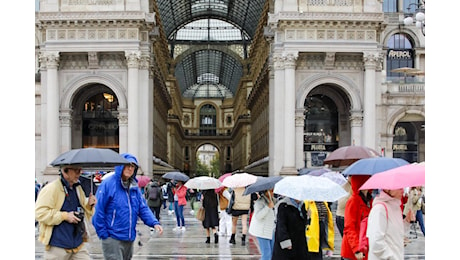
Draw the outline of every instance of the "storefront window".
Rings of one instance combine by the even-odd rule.
[[[417,162],[418,158],[418,136],[416,127],[410,122],[398,122],[395,127],[394,131],[393,144],[393,158],[401,158],[411,163],[413,162]]]

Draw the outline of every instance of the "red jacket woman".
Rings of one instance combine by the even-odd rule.
[[[360,191],[359,189],[370,177],[370,175],[352,175],[350,181],[352,190],[352,194],[346,203],[345,212],[345,218],[344,233],[341,248],[341,256],[346,259],[360,260],[367,259],[367,252],[363,252],[363,250],[359,248],[359,232],[361,220],[369,215],[372,195],[371,197],[372,190],[367,190]]]

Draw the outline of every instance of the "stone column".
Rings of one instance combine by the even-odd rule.
[[[283,164],[284,158],[284,90],[284,62],[280,53],[274,52],[270,62],[271,66],[269,84],[269,104],[270,102],[269,111],[269,176],[280,175],[281,168]]]
[[[295,106],[296,102],[295,97],[295,74],[296,60],[298,56],[298,53],[286,53],[283,55],[284,61],[285,79],[284,86],[284,90],[285,94],[284,99],[284,105],[285,109],[283,117],[284,117],[284,161],[282,171],[284,175],[296,175],[297,173],[295,166],[296,157],[295,152]]]
[[[122,153],[128,152],[128,111],[125,109],[118,109],[119,115],[118,113],[118,117],[119,123],[118,121],[119,127],[119,152]]]
[[[71,136],[72,116],[72,110],[69,109],[61,111],[59,118],[60,119],[61,137],[61,150],[63,151],[67,151],[71,149],[72,149],[71,144],[72,139]]]
[[[46,161],[47,165],[58,156],[62,151],[58,148],[60,148],[59,108],[60,100],[58,80],[59,53],[60,52],[55,52],[45,52],[43,61],[45,62],[46,70],[46,96],[45,100],[46,118],[46,139],[42,141],[46,142]]]
[[[151,175],[153,171],[153,165],[152,161],[153,151],[153,113],[154,109],[153,104],[153,73],[151,76],[150,69],[151,59],[148,54],[143,54],[140,59],[139,74],[139,98],[138,102],[139,110],[139,121],[138,130],[139,134],[138,139],[140,144],[138,148],[139,150],[138,159],[145,174]]]
[[[128,111],[128,141],[127,139],[128,150],[127,152],[132,154],[137,157],[139,156],[139,139],[138,141],[139,133],[139,69],[140,51],[126,51],[125,54],[127,62],[128,70]]]
[[[363,56],[364,62],[365,71],[364,76],[364,98],[363,96],[364,104],[364,112],[363,116],[364,134],[363,143],[362,145],[375,149],[376,145],[377,145],[376,140],[376,93],[380,93],[376,90],[380,87],[376,85],[376,68],[380,66],[381,58],[379,52],[375,51],[376,52],[365,52]]]
[[[351,131],[351,145],[355,145],[358,146],[362,145],[362,137],[363,115],[362,111],[351,111],[350,121]]]
[[[297,109],[295,112],[295,161],[296,159],[295,165],[295,169],[299,169],[304,167],[304,149],[303,151],[304,145],[304,126],[305,120],[304,109]]]

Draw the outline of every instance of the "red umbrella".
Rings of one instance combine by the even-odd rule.
[[[151,178],[150,177],[143,175],[141,175],[136,177],[138,181],[138,186],[141,187],[141,188],[146,186],[151,180]]]
[[[348,166],[360,159],[369,158],[380,157],[380,154],[376,151],[368,147],[364,146],[344,146],[335,150],[327,156],[325,160],[324,159],[324,164],[330,165],[334,167]]]
[[[224,179],[232,175],[232,173],[226,173],[222,175],[217,179],[221,182],[222,183]],[[225,188],[225,186],[221,186],[221,187],[215,189],[215,192],[218,193]]]
[[[425,186],[425,164],[420,164],[412,163],[414,164],[409,164],[374,174],[360,187],[360,190],[371,189],[390,189],[390,190],[403,188],[408,187]]]

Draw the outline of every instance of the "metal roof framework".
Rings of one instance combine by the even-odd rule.
[[[178,81],[180,90],[184,97],[195,98],[228,98],[234,96],[237,90],[239,82],[244,73],[242,59],[247,58],[248,48],[254,35],[266,0],[157,0],[159,13],[170,47],[172,57],[174,57],[175,45],[185,45],[197,47],[195,51],[179,57],[176,61],[175,74]],[[228,53],[235,51],[235,45],[241,45],[243,58],[239,60]],[[222,47],[226,48],[230,51],[222,51]]]

